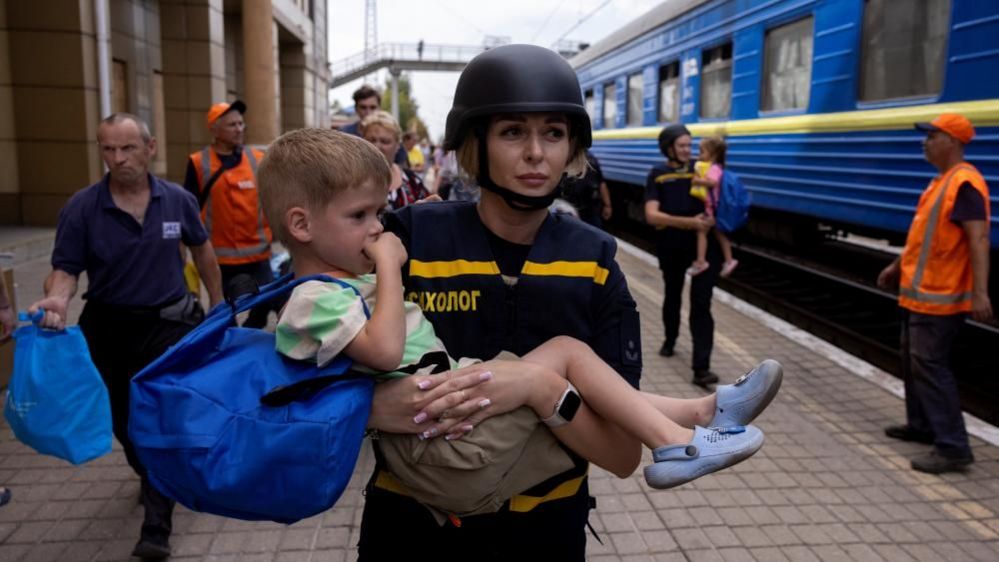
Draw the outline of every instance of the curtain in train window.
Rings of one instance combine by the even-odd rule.
[[[806,109],[808,104],[810,85],[813,48],[813,18],[810,17],[799,21],[770,30],[766,36],[763,87],[761,99],[761,110],[768,111],[798,109]]]
[[[637,73],[629,76],[627,82],[628,91],[627,102],[627,112],[626,117],[628,126],[641,126],[643,121],[643,77],[642,73]]]
[[[594,122],[596,118],[596,114],[595,113],[596,109],[595,104],[594,93],[592,89],[586,91],[584,95],[584,102],[586,111],[591,121]]]
[[[951,0],[866,0],[864,13],[861,73],[860,82],[860,99],[866,101],[932,95],[941,92],[944,71]]]
[[[729,43],[724,45],[704,51],[702,59],[701,80],[701,92],[700,97],[701,109],[700,113],[702,118],[726,118],[730,115],[732,82],[732,45]]]
[[[616,96],[616,90],[614,82],[604,85],[603,112],[603,128],[611,128],[616,127],[616,115],[617,111]]]
[[[679,64],[678,60],[659,68],[659,99],[658,122],[675,122],[679,120],[680,97]]]

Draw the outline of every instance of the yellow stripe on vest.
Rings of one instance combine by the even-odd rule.
[[[558,261],[547,263],[539,263],[526,261],[521,274],[539,276],[557,276],[591,278],[597,285],[604,285],[609,275],[609,270],[601,267],[594,261],[573,262],[569,261]]]
[[[472,261],[462,260],[425,262],[413,259],[409,263],[409,276],[425,278],[446,278],[464,275],[496,275],[500,273],[497,264],[493,261]]]
[[[537,496],[515,495],[509,501],[509,511],[514,512],[528,512],[542,503],[574,496],[579,490],[586,476],[585,474],[562,483],[544,496]],[[396,477],[384,470],[379,470],[373,486],[407,497],[412,496],[405,487]]]
[[[583,475],[564,482],[547,494],[540,497],[521,495],[513,496],[509,501],[509,510],[512,512],[527,512],[544,502],[571,497],[575,495],[579,490],[587,475]]]

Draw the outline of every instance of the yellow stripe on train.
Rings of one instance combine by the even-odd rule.
[[[999,99],[960,102],[818,114],[812,114],[719,122],[686,124],[692,135],[699,137],[714,135],[723,136],[743,136],[769,134],[792,134],[845,132],[912,129],[914,122],[928,122],[941,113],[959,113],[970,119],[975,126],[999,126]],[[594,140],[640,139],[655,139],[661,130],[661,126],[599,130],[593,133]]]

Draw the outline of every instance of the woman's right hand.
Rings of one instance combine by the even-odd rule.
[[[472,367],[426,376],[413,376],[383,382],[376,385],[368,426],[389,433],[420,434],[436,430],[435,435],[441,435],[454,424],[454,420],[446,418],[446,422],[437,421],[442,413],[468,409],[470,404],[474,404],[476,409],[487,408],[489,404],[479,405],[484,398],[478,395],[478,385],[492,378],[492,374],[480,364]]]
[[[709,230],[716,224],[713,218],[704,213],[698,215],[690,218],[691,230],[707,231]]]

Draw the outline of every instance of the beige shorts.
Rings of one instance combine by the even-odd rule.
[[[378,442],[390,472],[404,485],[410,495],[422,503],[443,512],[462,516],[495,512],[511,497],[573,467],[574,463],[551,432],[529,407],[521,407],[513,411],[486,419],[469,434],[458,440],[450,441],[440,438],[421,440],[416,435],[382,434]],[[477,364],[482,360],[462,358],[458,361],[459,367]],[[518,359],[514,354],[502,352],[495,359]]]

